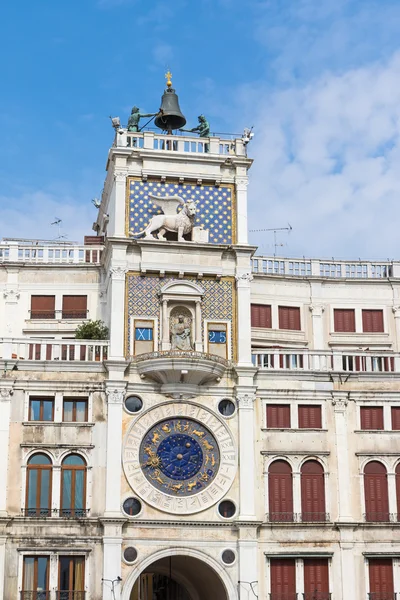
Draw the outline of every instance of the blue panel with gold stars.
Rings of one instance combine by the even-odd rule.
[[[220,462],[220,455],[218,445],[210,431],[198,422],[191,419],[172,418],[161,422],[152,427],[144,437],[140,447],[139,458],[142,471],[150,483],[159,490],[174,496],[190,496],[203,490],[214,480],[217,474]]]
[[[188,183],[162,183],[158,181],[143,181],[129,178],[129,189],[129,223],[128,227],[129,235],[135,237],[147,226],[152,216],[162,213],[161,209],[155,205],[149,197],[149,194],[163,197],[177,195],[184,199],[198,201],[195,225],[209,231],[209,242],[215,244],[234,244],[233,205],[233,191],[232,186],[224,186],[216,187],[212,185],[203,184],[199,186]]]

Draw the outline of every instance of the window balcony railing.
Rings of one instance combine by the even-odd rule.
[[[103,248],[102,244],[96,245],[50,244],[40,243],[40,240],[27,243],[23,243],[17,240],[2,240],[0,243],[0,263],[12,263],[14,262],[32,264],[81,264],[86,265],[90,264],[97,265],[101,263]]]
[[[330,521],[330,517],[328,513],[322,512],[305,512],[301,513],[283,512],[272,512],[266,514],[266,521],[272,523],[311,523],[318,522],[322,523]]]
[[[85,600],[86,595],[86,591],[64,591],[60,590],[62,591],[56,591],[56,600]]]
[[[34,338],[23,338],[19,339],[5,338],[0,338],[0,359],[7,360],[60,361],[72,362],[76,361],[91,362],[100,362],[107,360],[109,342],[105,340],[57,340]]]
[[[365,522],[379,523],[380,522],[386,523],[391,522],[398,522],[400,516],[396,513],[382,512],[370,512],[372,511],[364,513],[363,518]]]
[[[297,598],[298,594],[296,592],[290,593],[274,593],[274,592],[269,594],[269,599],[272,600],[297,600]]]
[[[321,522],[329,522],[330,518],[328,513],[322,512],[302,512],[300,516],[301,520],[302,523]]]
[[[20,600],[50,600],[50,591],[48,590],[37,590],[33,591],[29,590],[30,591],[21,591],[20,594]]]
[[[21,508],[22,515],[26,517],[39,518],[58,517],[70,519],[78,519],[87,517],[89,515],[90,509],[69,509],[37,508]]]
[[[369,593],[368,594],[368,600],[396,600],[397,596],[397,593],[393,592],[371,592]]]
[[[54,310],[49,309],[37,310],[29,310],[31,320],[44,320],[77,319],[88,319],[88,310],[84,309],[72,309],[64,310],[66,309],[58,310],[60,309]]]
[[[291,522],[295,522],[295,517],[296,517],[295,513],[291,512],[271,512],[266,515],[266,517],[267,521],[272,522],[282,523]]]
[[[319,591],[316,591],[312,592],[307,592],[303,593],[303,600],[331,600],[331,593],[327,592]]]

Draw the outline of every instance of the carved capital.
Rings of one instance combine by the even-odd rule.
[[[124,171],[115,171],[114,174],[114,180],[118,183],[125,183],[127,175],[128,174]]]
[[[322,316],[322,315],[325,310],[325,305],[321,304],[310,304],[309,307],[309,309],[312,314],[312,316]]]
[[[17,303],[20,297],[20,293],[18,289],[5,289],[3,292],[3,296],[6,301],[6,303]]]
[[[255,394],[238,394],[237,397],[237,401],[239,409],[244,408],[252,408],[254,402],[256,398]]]
[[[1,387],[0,390],[0,401],[7,401],[11,400],[11,396],[13,395],[13,388],[11,387]]]
[[[343,398],[333,398],[332,400],[332,404],[334,408],[334,412],[345,412],[345,411],[347,407],[348,403],[347,399]]]
[[[121,404],[123,403],[124,395],[124,390],[115,388],[113,389],[107,389],[106,392],[108,399],[108,403],[111,404]]]
[[[116,280],[120,280],[124,281],[125,280],[125,276],[128,270],[124,267],[119,266],[115,266],[110,269],[110,272],[112,279]]]
[[[400,318],[400,306],[393,306],[392,309],[395,318]]]
[[[249,272],[250,273],[245,273],[238,275],[235,276],[236,281],[238,285],[245,284],[249,284],[253,279],[253,275]]]
[[[237,178],[236,181],[236,189],[239,191],[246,191],[248,186],[248,182],[247,178]]]

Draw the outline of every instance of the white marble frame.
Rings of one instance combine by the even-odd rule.
[[[156,317],[149,317],[145,315],[130,315],[129,319],[130,339],[130,344],[129,353],[132,357],[134,354],[134,337],[135,333],[134,328],[135,322],[136,320],[149,321],[153,321],[153,351],[158,351],[159,347],[159,319]]]
[[[227,348],[227,360],[232,360],[232,324],[230,320],[224,319],[204,319],[204,351],[211,354],[209,350],[208,335],[208,324],[222,324],[227,326],[227,342],[226,340]]]
[[[52,425],[55,423],[63,423],[72,426],[78,426],[85,424],[92,423],[93,415],[93,392],[67,390],[63,392],[46,391],[40,392],[36,390],[32,391],[25,390],[23,417],[24,423],[46,425]],[[63,403],[64,397],[68,398],[87,399],[88,404],[87,421],[67,422],[63,420]],[[43,398],[43,397],[52,398],[54,399],[54,417],[52,421],[33,421],[29,420],[29,403],[30,399]]]
[[[290,404],[290,428],[282,428],[285,431],[289,431],[293,430],[297,432],[317,431],[326,432],[327,430],[327,413],[326,402],[329,398],[324,398],[290,397],[276,397],[268,398],[268,396],[264,396],[261,398],[262,410],[262,428],[269,431],[279,431],[280,428],[274,428],[272,429],[267,427],[267,421],[266,408],[267,404],[274,404],[279,405],[286,404]],[[312,405],[321,406],[321,428],[315,429],[299,428],[298,423],[298,405]]]
[[[361,518],[366,513],[365,496],[364,473],[365,466],[370,462],[375,461],[382,463],[386,470],[388,491],[388,501],[389,515],[393,514],[400,513],[400,507],[397,506],[396,475],[396,467],[400,462],[400,458],[397,456],[386,455],[383,453],[379,453],[366,456],[359,457],[359,466],[360,496]]]
[[[301,598],[304,591],[304,560],[308,558],[324,558],[328,560],[328,569],[329,593],[333,593],[333,558],[332,553],[320,554],[317,552],[311,556],[306,554],[305,550],[292,552],[282,553],[274,555],[275,554],[267,552],[265,557],[267,565],[265,572],[265,578],[266,588],[268,596],[271,592],[271,559],[278,558],[292,558],[295,563],[295,570],[296,592],[298,598]],[[312,544],[310,544],[310,548],[312,548]]]

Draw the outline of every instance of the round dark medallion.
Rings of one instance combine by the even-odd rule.
[[[141,511],[142,507],[141,503],[137,498],[131,497],[125,500],[123,504],[123,509],[126,514],[130,516],[134,516],[138,515]]]
[[[126,397],[124,403],[124,404],[127,411],[131,413],[135,413],[140,411],[141,410],[143,406],[143,402],[140,397],[133,395]]]
[[[221,557],[223,562],[228,565],[230,565],[234,563],[236,557],[234,551],[229,549],[225,550],[224,550]]]
[[[124,550],[123,554],[124,560],[129,563],[133,563],[136,560],[137,556],[137,550],[133,547],[128,547]]]
[[[227,399],[224,399],[219,402],[218,407],[219,413],[223,416],[228,417],[234,414],[235,410],[235,405],[231,400]]]
[[[218,507],[218,511],[221,516],[225,518],[229,518],[233,517],[236,511],[236,508],[234,503],[228,500],[225,500],[220,503]]]

